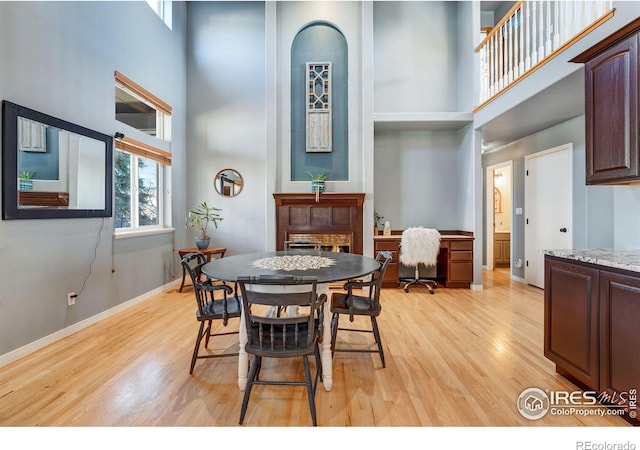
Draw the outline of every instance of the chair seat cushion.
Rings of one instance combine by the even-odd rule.
[[[381,311],[381,307],[373,308],[373,300],[363,296],[351,295],[352,307],[353,315],[360,315],[375,316],[379,315]],[[334,313],[349,314],[349,307],[347,301],[349,297],[347,294],[339,293],[333,293],[331,301],[331,312]]]
[[[198,309],[196,312],[196,318],[210,318],[214,319],[223,317],[224,307],[224,301],[216,299],[217,300],[210,301],[205,304],[203,309],[203,313],[202,315]],[[240,317],[241,313],[241,305],[240,301],[233,297],[227,300],[227,313],[228,317]]]

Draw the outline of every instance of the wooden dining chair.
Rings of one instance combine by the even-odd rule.
[[[372,274],[371,279],[367,281],[349,281],[343,287],[346,293],[333,292],[331,300],[331,311],[332,315],[331,328],[331,343],[332,355],[336,352],[352,352],[379,353],[383,368],[386,367],[383,348],[376,318],[380,315],[382,309],[380,301],[380,291],[385,272],[392,259],[392,253],[384,251],[377,254],[376,260],[382,263],[380,268]],[[373,333],[377,350],[367,348],[363,349],[350,347],[336,348],[337,334],[338,330],[357,332]],[[340,315],[347,315],[352,323],[356,316],[362,316],[369,317],[371,322],[371,329],[339,328],[339,321]],[[368,288],[368,294],[354,294],[354,287],[357,292],[362,292],[360,288]]]
[[[212,322],[218,320],[226,327],[230,319],[241,317],[241,300],[233,294],[235,289],[223,283],[215,283],[201,272],[202,266],[207,263],[206,257],[202,252],[188,254],[181,260],[181,264],[190,276],[194,287],[194,293],[197,305],[196,318],[200,325],[193,352],[189,374],[192,374],[197,359],[237,356],[239,352],[231,353],[210,353],[200,354],[201,339],[205,339],[204,348],[208,347],[210,337],[234,334],[238,334],[239,330],[227,332],[212,333]]]
[[[246,352],[252,356],[241,411],[239,423],[243,423],[251,393],[254,385],[273,385],[306,386],[309,405],[313,426],[317,425],[315,402],[316,387],[321,376],[321,363],[318,343],[322,340],[323,306],[326,300],[326,294],[317,295],[317,277],[284,276],[238,277],[241,292],[247,332]],[[299,358],[303,360],[305,381],[293,381],[283,380],[280,372],[268,380],[260,378],[262,358]],[[277,308],[287,312],[298,309],[298,313],[279,316],[272,312]],[[309,359],[312,354],[315,358],[316,370],[312,380]]]

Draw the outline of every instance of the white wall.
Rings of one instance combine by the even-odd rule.
[[[393,229],[402,229],[413,226],[423,226],[440,229],[460,229],[461,225],[458,197],[460,183],[459,178],[458,160],[460,141],[458,133],[454,131],[389,131],[376,133],[375,142],[374,176],[375,184],[375,210],[389,221]]]
[[[189,2],[188,7],[188,29],[187,156],[187,205],[204,202],[222,209],[223,220],[216,229],[211,230],[212,246],[225,246],[229,255],[265,250],[266,208],[272,191],[265,189],[267,164],[274,164],[266,160],[265,75],[265,5],[260,2]],[[236,169],[244,179],[243,191],[234,198],[220,196],[214,189],[214,177],[219,171],[228,168]]]
[[[173,144],[174,207],[178,212],[172,221],[182,223],[185,206],[179,192],[184,184],[185,100],[185,4],[174,4],[173,31],[168,29],[145,2],[48,2],[0,2],[0,98],[109,135],[126,128],[115,121],[114,92],[114,71],[118,70],[173,106]],[[174,233],[113,241],[113,218],[0,221],[0,355],[6,354],[172,281],[177,275],[177,257],[172,248],[184,245],[184,229],[180,226],[174,243]],[[67,292],[79,292],[75,307],[67,307]]]
[[[524,156],[572,142],[573,144],[573,247],[578,248],[611,248],[620,240],[627,240],[636,235],[613,225],[621,221],[621,210],[627,208],[636,219],[640,216],[640,201],[629,201],[624,208],[619,208],[615,204],[619,187],[607,186],[585,186],[585,121],[583,115],[506,145],[495,151],[482,156],[482,166],[486,167],[510,160],[514,161],[513,176],[512,221],[512,252],[514,260],[520,259],[524,260],[524,236],[525,230],[524,215],[515,215],[515,209],[519,207],[526,211],[524,200]],[[516,268],[512,263],[511,271],[516,277],[524,278],[524,267]]]
[[[423,2],[405,1],[403,2],[374,2],[374,112],[379,113],[435,112],[457,111],[458,86],[456,81],[457,65],[457,2],[445,2],[429,1]]]
[[[630,185],[628,186],[615,186],[611,188],[613,191],[613,202],[614,208],[613,221],[614,225],[613,232],[613,247],[624,249],[636,249],[640,248],[640,185]]]

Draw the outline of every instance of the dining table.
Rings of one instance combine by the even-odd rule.
[[[201,269],[204,274],[213,279],[233,283],[237,282],[238,277],[269,275],[313,276],[317,278],[317,293],[328,295],[323,310],[323,336],[320,350],[323,379],[323,385],[326,391],[330,391],[333,385],[331,341],[330,288],[331,283],[363,278],[379,269],[381,264],[373,258],[358,254],[342,252],[329,252],[314,250],[288,250],[286,251],[270,251],[236,255],[214,260],[205,264]],[[245,348],[247,341],[247,331],[243,310],[239,330],[238,385],[240,390],[244,390],[247,383],[249,358]]]

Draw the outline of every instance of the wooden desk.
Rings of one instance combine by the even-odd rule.
[[[180,249],[178,252],[181,260],[185,256],[190,253],[195,253],[199,252],[203,253],[206,257],[208,262],[210,262],[212,255],[220,255],[220,258],[224,257],[225,251],[226,253],[226,248],[220,247],[210,247],[206,250],[202,250],[195,248]],[[185,285],[186,271],[184,267],[182,267],[182,281],[178,292],[182,292],[182,290]]]
[[[437,264],[436,281],[441,285],[448,288],[469,288],[473,280],[473,234],[469,232],[441,230],[440,250]],[[391,236],[374,235],[374,254],[382,250],[391,251],[394,261],[388,265],[382,285],[385,288],[399,288],[400,246],[402,230],[393,230]]]

